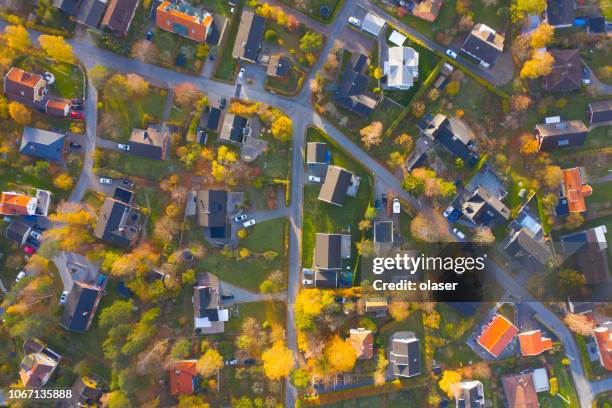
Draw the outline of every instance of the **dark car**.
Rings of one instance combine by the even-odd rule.
[[[223,300],[232,300],[234,299],[234,295],[230,294],[226,295],[222,295],[221,298]]]
[[[122,185],[126,186],[130,188],[133,188],[134,186],[134,182],[128,179],[121,179],[120,181]]]
[[[380,212],[382,210],[381,201],[377,199],[378,200],[375,200],[374,206],[377,212]]]
[[[210,54],[209,59],[210,61],[214,61],[215,57],[214,54]]]
[[[153,37],[154,34],[153,31],[149,31],[146,33],[146,37],[145,37],[147,41],[151,41]]]
[[[74,106],[79,105],[83,105],[84,103],[83,99],[77,98],[73,99],[71,99],[70,104]]]
[[[84,111],[85,108],[84,105],[72,105],[71,108],[72,111]]]
[[[381,198],[383,207],[384,206],[388,205],[387,204],[387,197],[386,193],[382,193]]]
[[[225,99],[227,98],[222,98],[220,101],[220,108],[223,109],[225,108],[227,100]]]
[[[256,360],[252,358],[248,358],[250,359],[245,359],[243,362],[244,365],[252,365],[256,364]]]
[[[78,143],[72,142],[69,143],[70,148],[76,150],[80,150],[82,147],[82,145]]]

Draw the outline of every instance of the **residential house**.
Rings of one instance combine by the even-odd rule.
[[[502,315],[496,314],[492,320],[483,328],[481,333],[477,338],[477,343],[481,346],[494,357],[499,357],[516,335],[518,333],[518,329],[506,318]]]
[[[236,145],[242,145],[245,138],[251,136],[252,129],[249,126],[249,120],[248,118],[229,113],[225,115],[219,137],[221,141],[230,143]]]
[[[443,0],[425,0],[413,3],[412,14],[414,16],[430,22],[435,21],[443,4]]]
[[[339,106],[346,109],[359,116],[365,117],[371,115],[378,103],[378,100],[366,94],[369,78],[367,73],[368,63],[368,58],[362,54],[354,54],[353,60],[348,63],[344,72],[340,76],[335,93],[332,100]]]
[[[375,221],[373,226],[374,234],[374,243],[375,253],[379,255],[385,254],[390,251],[393,245],[394,240],[393,227],[393,220],[384,220],[382,221]]]
[[[610,281],[609,280],[608,247],[606,238],[607,230],[606,225],[602,225],[566,235],[561,238],[562,248],[565,255],[574,259],[576,269],[584,275],[586,284],[594,285]]]
[[[349,263],[345,265],[346,260],[351,260],[351,236],[347,234],[323,233],[317,233],[316,235],[313,267],[315,271],[315,286],[331,288],[338,287],[339,275],[346,267],[350,267]]]
[[[66,408],[97,407],[101,405],[100,401],[103,393],[102,386],[99,381],[91,377],[78,377],[77,379],[71,388],[71,397],[60,404],[60,408]]]
[[[534,130],[534,134],[539,144],[539,151],[550,151],[559,148],[571,148],[583,146],[589,130],[581,120],[573,120],[571,121],[554,121],[551,123],[537,124]]]
[[[396,30],[393,30],[391,34],[389,35],[388,40],[391,43],[397,46],[403,46],[407,38],[407,36]]]
[[[349,338],[348,343],[352,346],[356,353],[358,359],[371,359],[373,356],[373,344],[374,340],[372,331],[362,328],[358,328],[356,329],[351,329]]]
[[[262,49],[262,45],[265,28],[265,18],[256,14],[252,11],[243,11],[240,23],[234,45],[232,56],[237,59],[249,62],[256,63]]]
[[[587,107],[587,114],[589,119],[589,123],[592,124],[612,121],[612,100],[607,100],[603,101],[598,101],[589,103]]]
[[[481,66],[488,68],[494,65],[503,50],[504,42],[504,37],[493,29],[485,24],[479,23],[475,25],[462,46],[461,51],[476,60]]]
[[[70,110],[70,106],[67,100],[59,99],[55,99],[48,98],[45,103],[45,112],[48,114],[53,116],[64,117],[68,116]]]
[[[546,5],[546,17],[547,23],[554,27],[559,28],[570,27],[574,24],[576,3],[575,0],[547,0]]]
[[[220,132],[221,126],[224,122],[225,110],[220,107],[220,100],[210,101],[210,105],[206,108],[207,110],[207,115],[204,125],[207,130],[211,130],[215,132]]]
[[[557,206],[557,215],[565,215],[576,212],[579,213],[586,211],[586,205],[585,198],[592,195],[592,187],[587,184],[587,177],[583,167],[574,167],[576,168],[564,169],[563,172],[563,182],[561,186],[559,202]]]
[[[534,386],[536,393],[544,392],[548,392],[550,389],[550,385],[547,372],[545,368],[539,368],[532,371],[532,375],[534,383]]]
[[[87,283],[76,281],[74,282],[64,305],[64,310],[60,321],[60,325],[69,331],[84,332],[88,330],[92,322],[103,293],[106,282],[105,276],[101,281],[100,285]]]
[[[519,208],[518,214],[509,226],[512,231],[515,232],[523,228],[537,240],[543,239],[543,230],[540,219],[536,194],[534,193],[520,209]]]
[[[25,355],[20,364],[19,375],[24,387],[38,389],[44,387],[59,364],[61,356],[52,350],[46,347],[38,341],[34,340],[26,340],[23,346]]]
[[[579,49],[549,49],[548,51],[554,59],[551,73],[542,78],[544,90],[548,92],[569,92],[579,90],[582,85],[583,72]]]
[[[197,9],[184,3],[176,3],[168,1],[162,1],[156,9],[156,26],[161,29],[167,31],[172,32],[200,43],[204,43],[212,29],[213,17],[209,12]]]
[[[329,154],[329,150],[326,143],[318,142],[307,142],[306,157],[306,163],[309,165],[327,164],[329,160],[328,156]]]
[[[165,160],[167,155],[168,146],[170,142],[170,135],[165,129],[149,127],[145,130],[136,128],[133,129],[129,140],[130,154],[150,159],[159,160]]]
[[[483,384],[479,381],[473,380],[471,381],[462,381],[453,385],[453,390],[455,397],[455,404],[456,408],[483,408],[485,403]]]
[[[24,245],[29,237],[32,230],[30,226],[20,221],[12,221],[7,227],[5,233],[5,237],[9,240],[15,242],[20,245]]]
[[[81,4],[78,12],[75,18],[76,22],[93,29],[97,29],[104,14],[107,6],[108,0],[83,0]]]
[[[474,192],[463,204],[462,209],[463,217],[477,225],[485,225],[489,226],[505,222],[509,219],[510,211],[498,198],[494,196],[484,187],[479,187]]]
[[[8,215],[27,216],[32,215],[43,216],[47,216],[50,203],[50,199],[51,193],[45,190],[36,189],[36,196],[34,197],[18,192],[3,192],[0,198],[0,215]]]
[[[65,134],[57,132],[28,127],[24,127],[20,145],[20,153],[50,161],[61,161],[66,151],[68,141]]]
[[[594,302],[591,301],[589,297],[584,295],[580,294],[578,295],[569,296],[567,300],[567,309],[570,313],[579,314],[588,314],[592,313],[594,306]]]
[[[549,338],[543,337],[540,330],[532,330],[517,334],[518,336],[521,353],[524,356],[535,356],[540,354],[547,350],[551,350],[553,346],[552,340]]]
[[[43,101],[47,94],[47,84],[41,75],[30,73],[13,66],[4,77],[4,93],[8,98],[22,102],[34,103]]]
[[[74,252],[60,251],[52,260],[58,271],[62,280],[64,290],[70,292],[76,281],[91,285],[97,286],[102,278],[99,273],[100,267],[100,263],[94,263],[84,256]]]
[[[535,408],[539,407],[539,404],[532,374],[520,374],[503,377],[502,382],[507,405],[508,408]]]
[[[194,290],[193,300],[194,314],[194,331],[198,334],[222,333],[224,330],[224,322],[229,321],[229,310],[221,308],[221,296],[219,282],[218,278],[212,274],[204,272],[205,273],[198,273]]]
[[[545,266],[548,259],[552,257],[552,253],[549,245],[543,240],[539,240],[535,239],[534,234],[528,228],[524,227],[513,232],[509,240],[504,247],[504,250],[512,257],[518,260],[524,266],[532,270],[538,270]]]
[[[200,190],[195,193],[194,199],[196,203],[196,219],[198,227],[204,227],[211,238],[224,238],[228,237],[231,231],[231,227],[228,221],[227,206],[227,191],[219,190]]]
[[[612,334],[609,329],[610,322],[607,322],[606,324],[595,329],[592,335],[594,337],[597,347],[598,354],[601,365],[608,371],[612,371]]]
[[[342,206],[349,189],[351,186],[352,180],[354,176],[349,171],[337,166],[328,166],[326,176],[318,197],[318,199],[335,205]]]
[[[361,25],[361,29],[366,32],[377,37],[379,37],[382,31],[386,24],[386,20],[381,17],[370,12],[368,12],[363,19]]]
[[[198,374],[196,367],[197,360],[193,359],[194,360],[180,360],[172,362],[167,370],[168,372],[170,388],[170,392],[172,396],[177,397],[184,394],[190,395],[194,394],[198,387]]]
[[[587,20],[587,33],[592,34],[605,34],[607,31],[606,24],[606,18],[603,16],[593,15],[595,16],[589,16]]]
[[[391,338],[391,348],[389,360],[393,367],[393,372],[396,377],[412,377],[421,374],[422,370],[421,364],[420,345],[420,341],[413,332],[404,331],[406,332],[395,332]]]
[[[52,5],[60,10],[64,13],[70,16],[76,16],[80,7],[82,0],[53,0]]]
[[[376,317],[383,317],[387,315],[388,311],[388,303],[386,298],[382,297],[372,297],[370,298],[366,298],[365,303],[365,312],[371,314],[372,314]]]
[[[128,33],[132,22],[139,4],[139,0],[109,0],[108,6],[101,22],[101,26],[106,29],[111,31],[119,36],[126,36]]]
[[[286,77],[292,68],[292,64],[289,58],[286,57],[281,54],[275,54],[270,57],[268,64],[267,71],[267,75],[270,76],[279,78]]]
[[[141,218],[139,208],[131,204],[122,202],[113,198],[107,197],[104,202],[100,210],[97,223],[94,232],[94,236],[107,242],[122,246],[131,246],[135,244],[141,229]]]
[[[405,90],[410,89],[418,78],[419,74],[419,53],[412,48],[408,47],[399,46],[388,48],[388,57],[383,66],[383,71],[386,78],[386,86],[391,89]]]
[[[476,147],[475,143],[476,139],[474,133],[464,121],[458,118],[451,118],[439,113],[434,116],[428,115],[416,124],[422,133],[430,139],[437,142],[455,157],[459,157],[465,161],[470,159],[476,155],[475,151]]]

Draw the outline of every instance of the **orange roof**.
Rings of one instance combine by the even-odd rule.
[[[3,192],[0,198],[0,214],[5,215],[32,215],[34,212],[36,203],[34,198],[23,194],[12,192]]]
[[[601,327],[595,328],[594,335],[597,344],[601,365],[608,370],[612,371],[612,335],[609,331],[607,327]]]
[[[171,368],[168,371],[170,379],[170,391],[173,396],[177,396],[181,394],[193,394],[194,390],[194,378],[198,375],[196,369],[196,364],[197,360],[181,360],[173,363]]]
[[[491,354],[496,357],[502,352],[518,332],[518,329],[507,319],[503,316],[497,314],[493,319],[483,330],[477,340],[479,344]]]
[[[549,338],[543,338],[540,330],[534,330],[518,334],[518,336],[521,352],[523,356],[533,356],[538,355],[547,350],[552,349],[552,340]]]
[[[569,212],[582,212],[586,211],[585,197],[592,195],[592,190],[591,186],[587,185],[585,180],[583,180],[581,168],[577,167],[569,169],[564,169],[563,172],[564,188],[566,196],[568,200]]]
[[[349,342],[355,350],[357,354],[357,359],[371,359],[373,356],[373,335],[371,330],[366,330],[362,328],[357,329],[351,329],[350,332]]]
[[[157,27],[170,31],[189,38],[199,42],[204,42],[206,38],[213,19],[212,15],[207,12],[201,12],[193,8],[186,6],[178,6],[173,4],[168,1],[162,1],[158,7],[156,13],[156,23]]]
[[[12,81],[17,82],[25,86],[32,88],[36,87],[38,83],[42,80],[42,76],[35,74],[29,73],[19,68],[12,67],[7,74],[7,79]]]

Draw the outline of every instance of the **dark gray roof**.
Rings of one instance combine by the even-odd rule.
[[[575,9],[576,5],[574,0],[548,0],[547,2],[546,11],[548,23],[553,26],[560,26],[573,25],[575,17]]]
[[[224,118],[223,125],[220,133],[219,138],[225,140],[232,142],[236,144],[242,144],[244,140],[245,134],[245,130],[248,124],[248,119],[244,117],[232,114],[227,114]]]
[[[491,32],[489,27],[482,24],[476,24],[462,46],[461,50],[479,61],[481,61],[489,65],[493,65],[503,50],[503,43],[504,39],[499,33]]]
[[[589,119],[591,123],[595,123],[602,122],[612,121],[612,100],[606,100],[602,101],[591,102],[588,106],[588,110],[590,115]]]
[[[68,330],[83,332],[88,329],[95,313],[99,300],[103,293],[100,288],[79,282],[75,282],[64,305],[64,309],[60,323],[60,325]]]
[[[323,201],[342,206],[349,186],[351,181],[352,175],[351,173],[344,169],[336,166],[328,166],[327,173],[325,179],[320,191],[318,198]]]
[[[227,222],[227,192],[222,190],[199,190],[195,194],[197,224],[201,227],[224,227]]]
[[[83,0],[78,13],[76,17],[76,21],[90,28],[97,29],[103,16],[106,9],[107,4],[106,0]]]
[[[590,33],[605,33],[606,31],[606,21],[604,16],[593,16],[589,17],[587,25],[589,34]]]
[[[212,107],[209,109],[207,121],[206,128],[210,130],[218,131],[223,111],[218,107]]]
[[[566,255],[568,255],[578,271],[584,275],[587,284],[597,284],[609,281],[609,268],[607,252],[608,248],[603,225],[587,229],[563,236],[561,239],[562,247]],[[598,229],[601,233],[601,236],[596,232]]]
[[[338,287],[338,278],[339,270],[316,270],[315,273],[315,286],[319,288],[334,288]]]
[[[219,297],[218,292],[209,286],[194,287],[194,315],[199,318],[208,317],[210,321],[218,321]]]
[[[374,224],[374,242],[380,243],[391,242],[393,241],[393,221],[376,221]]]
[[[391,343],[390,361],[393,365],[393,371],[396,376],[410,377],[421,373],[420,346],[420,342],[413,332],[396,332],[392,337]]]
[[[540,143],[540,150],[547,151],[560,147],[566,148],[579,147],[583,145],[588,134],[588,129],[584,123],[580,120],[572,120],[570,121],[563,121],[555,123],[539,124],[535,126],[534,132]]]
[[[51,161],[60,161],[63,157],[65,142],[65,134],[35,128],[25,127],[23,130],[20,147],[20,152],[27,155],[37,157]]]
[[[126,35],[128,32],[135,13],[138,6],[139,0],[109,0],[108,7],[102,21],[102,25],[120,35]]]
[[[544,90],[551,92],[569,92],[581,89],[583,76],[582,63],[579,49],[549,49],[548,51],[554,59],[551,73],[542,78]]]
[[[59,9],[68,15],[75,16],[77,13],[82,0],[53,0],[53,6]]]
[[[510,215],[510,210],[497,198],[492,195],[483,187],[479,187],[473,194],[473,195],[464,202],[462,210],[464,216],[477,225],[490,225],[507,221]]]
[[[286,57],[279,54],[271,56],[268,65],[267,71],[267,75],[281,77],[285,76],[292,68],[292,64],[289,58]]]
[[[247,60],[253,62],[257,60],[262,47],[263,38],[265,27],[265,20],[262,16],[258,15],[251,11],[243,11],[237,35],[235,41],[232,56],[236,58]]]
[[[475,142],[475,135],[468,125],[460,119],[456,118],[448,118],[442,114],[436,114],[430,121],[420,121],[419,126],[421,131],[433,139],[437,141],[448,151],[452,154],[465,160],[469,159],[474,154]]]
[[[510,240],[504,248],[509,254],[515,257],[523,264],[527,266],[532,265],[534,261],[540,266],[544,266],[549,258],[553,255],[549,247],[545,242],[536,240],[526,228],[522,228],[513,234]]]
[[[344,108],[352,112],[361,116],[369,116],[379,101],[365,94],[366,93],[369,77],[362,72],[367,66],[367,57],[362,54],[358,54],[352,67],[350,64],[342,74],[338,83],[338,86],[333,98],[335,103]]]
[[[167,146],[168,132],[150,127],[147,130],[135,128],[133,129],[129,140],[130,150],[130,154],[143,157],[157,160],[161,160],[165,159]]]
[[[327,150],[327,143],[317,142],[308,142],[307,145],[307,153],[306,151],[307,160],[306,160],[308,164],[315,163],[325,163],[326,156]]]
[[[7,239],[15,242],[20,245],[24,244],[31,230],[30,226],[26,224],[19,221],[12,221],[7,227],[5,235]]]
[[[95,236],[108,242],[123,246],[128,246],[132,244],[136,238],[140,230],[140,211],[135,207],[108,197],[107,197],[101,208],[94,233]]]
[[[342,256],[341,249],[342,235],[340,234],[317,233],[316,236],[314,262],[314,266],[320,270],[339,270],[342,265]]]

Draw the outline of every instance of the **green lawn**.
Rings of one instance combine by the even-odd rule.
[[[588,135],[586,139],[585,143],[582,149],[600,149],[608,147],[612,147],[612,126],[603,126],[591,130]]]
[[[509,9],[510,1],[506,0],[497,0],[495,4],[487,5],[485,1],[481,0],[472,0],[470,10],[473,14],[473,21],[476,23],[480,22],[485,24],[499,32],[507,32],[507,29],[510,22],[510,16]]]
[[[327,24],[332,22],[341,5],[344,0],[307,0],[303,1],[287,0],[280,0],[280,2],[292,8],[294,8],[312,18],[318,20]],[[325,18],[320,15],[320,10],[321,6],[327,6],[330,11],[330,15]]]
[[[171,160],[156,160],[148,159],[116,151],[112,151],[96,149],[95,166],[96,171],[103,175],[112,177],[133,176],[153,181],[158,181],[167,176],[176,172],[178,168],[178,164]]]
[[[227,32],[224,42],[220,44],[221,54],[217,55],[218,61],[214,76],[216,78],[227,81],[234,81],[236,76],[237,68],[236,60],[232,57],[233,48],[240,22],[240,18],[243,8],[244,0],[239,0],[235,11],[226,28]]]
[[[148,94],[140,98],[132,98],[126,99],[110,93],[102,91],[100,99],[103,105],[99,112],[99,125],[101,137],[117,141],[122,143],[127,142],[134,128],[144,128],[149,124],[155,124],[161,122],[166,101],[167,95],[167,91],[163,89],[154,87],[150,87]]]
[[[590,204],[595,203],[605,204],[612,202],[612,181],[610,182],[594,184],[593,189],[593,194],[586,199]]]
[[[321,405],[327,408],[366,408],[375,407],[398,408],[402,408],[411,406],[418,407],[426,406],[426,389],[421,388],[407,390],[394,392],[367,397],[347,400],[336,403]]]
[[[558,395],[552,396],[548,393],[543,392],[538,394],[538,397],[541,407],[562,408],[577,408],[580,406],[573,382],[568,369],[566,366],[562,365],[561,361],[564,357],[564,353],[557,353],[553,354],[549,354],[547,359],[552,365],[552,375],[549,371],[549,379],[552,377],[556,377],[558,381],[558,393],[571,403],[565,403]]]
[[[192,0],[191,3],[195,6],[201,6],[208,11],[212,13],[216,13],[221,14],[225,16],[229,15],[231,5],[230,7],[229,2],[222,0]]]
[[[254,317],[258,322],[262,324],[267,321],[271,324],[277,324],[285,327],[286,317],[286,305],[282,302],[270,301],[268,302],[259,302],[243,304],[239,306],[239,316],[236,318],[231,318],[226,324],[226,332],[239,331],[244,320],[248,317]]]
[[[338,233],[350,229],[353,242],[360,241],[361,233],[357,226],[372,198],[370,175],[361,165],[329,141],[324,133],[319,128],[309,127],[307,131],[307,142],[316,141],[327,142],[328,147],[331,151],[333,164],[349,170],[362,178],[357,197],[346,197],[343,207],[331,204],[318,200],[320,185],[305,185],[304,190],[304,199],[302,259],[303,266],[308,267],[312,265],[312,259],[314,251],[315,237],[317,232],[334,232]],[[354,246],[352,254],[357,254]]]
[[[41,74],[49,72],[55,76],[55,83],[48,86],[50,93],[59,97],[67,99],[80,98],[84,98],[84,75],[80,68],[76,65],[56,61],[52,61],[32,56],[23,56],[22,58],[18,58],[15,65],[20,68],[30,72]]]

